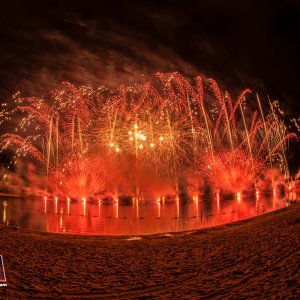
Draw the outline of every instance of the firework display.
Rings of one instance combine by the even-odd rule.
[[[21,160],[33,163],[39,178],[34,187],[47,196],[81,199],[113,197],[119,195],[127,195],[141,197],[188,193],[193,180],[193,194],[198,194],[206,183],[214,190],[222,190],[232,192],[241,192],[256,188],[267,170],[279,169],[283,177],[290,177],[287,162],[287,142],[292,138],[297,138],[296,133],[288,133],[280,114],[277,103],[269,101],[269,108],[265,113],[259,96],[246,89],[234,100],[228,92],[220,89],[216,81],[200,75],[190,81],[178,73],[158,73],[153,76],[152,82],[126,87],[122,86],[113,92],[103,87],[95,89],[89,86],[76,87],[69,83],[64,83],[43,98],[14,96],[11,102],[3,105],[0,117],[3,128],[11,128],[10,132],[4,133],[1,137],[1,151],[13,150],[13,157],[9,167],[11,168]],[[248,105],[247,98],[251,99],[251,109]],[[17,123],[14,129],[12,123]]]

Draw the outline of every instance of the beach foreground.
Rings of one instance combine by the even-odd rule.
[[[295,204],[287,208],[247,220],[203,230],[170,234],[145,236],[141,239],[129,237],[103,237],[62,235],[36,232],[0,225],[0,253],[4,258],[8,286],[0,288],[0,299],[52,299],[153,299],[157,298],[170,299],[270,299],[300,299],[300,204]]]

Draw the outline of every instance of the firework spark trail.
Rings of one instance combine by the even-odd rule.
[[[238,108],[242,100],[246,98],[247,94],[250,94],[251,92],[251,90],[249,89],[245,89],[239,96],[233,108],[229,117],[229,122],[232,122],[233,126],[233,127],[236,131],[236,124],[235,115],[236,111]]]
[[[246,189],[257,180],[264,170],[276,165],[273,156],[283,157],[286,163],[286,142],[292,138],[297,138],[296,133],[285,134],[286,130],[270,101],[271,113],[265,118],[260,101],[258,100],[260,116],[256,110],[252,113],[245,109],[246,97],[252,91],[245,89],[238,97],[235,104],[227,91],[223,92],[215,80],[197,76],[193,83],[178,73],[156,73],[152,82],[127,87],[121,86],[113,92],[103,87],[95,89],[89,86],[76,87],[70,83],[64,82],[42,99],[32,97],[24,99],[17,94],[13,100],[14,105],[3,105],[1,113],[1,123],[7,124],[13,118],[20,117],[20,121],[15,130],[15,134],[5,133],[1,138],[2,150],[14,147],[16,154],[13,159],[27,155],[45,166],[40,168],[41,176],[46,176],[46,188],[51,194],[70,196],[77,198],[95,197],[117,192],[128,194],[139,194],[150,188],[146,186],[149,181],[168,182],[170,193],[179,193],[179,180],[186,173],[203,174],[216,188],[239,192]]]
[[[31,142],[15,134],[11,134],[7,133],[3,134],[1,138],[1,142],[6,146],[4,147],[17,147],[17,149],[21,149],[21,150],[25,156],[27,154],[33,157],[34,159],[43,164],[45,164],[45,160],[41,152],[33,146]],[[19,150],[16,154],[21,156],[22,154]]]

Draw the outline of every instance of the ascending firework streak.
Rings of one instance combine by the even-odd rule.
[[[288,170],[286,156],[286,141],[297,136],[293,133],[287,134],[286,129],[270,102],[271,113],[265,117],[260,100],[257,95],[259,112],[249,113],[246,109],[246,97],[250,90],[243,91],[236,101],[232,102],[229,92],[222,92],[215,80],[197,76],[194,85],[178,73],[157,73],[152,83],[127,87],[121,86],[117,91],[110,91],[104,88],[94,89],[88,86],[76,87],[69,83],[63,83],[43,99],[33,98],[23,98],[16,94],[13,100],[13,105],[4,106],[0,116],[6,126],[14,118],[21,118],[13,133],[4,133],[1,138],[2,151],[11,148],[15,151],[11,164],[26,156],[35,161],[39,171],[44,180],[46,194],[77,198],[97,197],[116,193],[142,195],[148,193],[153,194],[153,188],[176,194],[180,193],[181,179],[188,174],[201,174],[209,179],[215,187],[235,192],[244,190],[255,183],[264,170],[273,167],[280,167],[288,177]]]

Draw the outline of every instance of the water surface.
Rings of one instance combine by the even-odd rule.
[[[134,201],[125,205],[120,202],[106,203],[99,201],[79,201],[52,199],[0,198],[0,222],[28,229],[57,233],[101,235],[138,235],[171,232],[198,229],[233,222],[251,217],[287,206],[290,200],[285,197],[281,198],[274,196],[266,197],[258,196],[250,198],[220,199],[216,198],[206,199],[197,198],[187,202],[173,201],[169,202],[156,200],[152,202]]]

